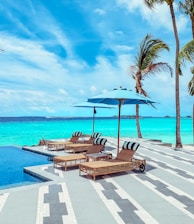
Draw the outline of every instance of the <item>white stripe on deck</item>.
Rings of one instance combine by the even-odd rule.
[[[154,147],[155,148],[151,147],[149,147],[141,146],[146,149],[148,150],[151,149],[154,151],[149,151],[155,154],[159,155],[163,157],[166,157],[175,161],[176,161],[187,164],[187,165],[191,165],[191,160],[187,159],[189,158],[182,157],[179,155],[171,153],[165,151],[161,151],[161,149],[158,149]],[[175,156],[179,158],[179,159],[173,157]],[[161,152],[163,153],[165,154],[161,154]]]
[[[74,212],[72,205],[67,188],[66,184],[65,183],[59,184],[57,185],[61,185],[63,191],[58,193],[60,203],[65,203],[66,205],[67,211],[67,215],[63,215],[62,218],[64,224],[66,223],[71,224],[77,224],[76,218]],[[49,203],[45,203],[44,200],[44,194],[49,193],[48,190],[48,186],[41,186],[39,190],[38,202],[37,211],[37,215],[36,224],[43,224],[43,221],[44,217],[50,217],[50,210]]]
[[[148,188],[171,204],[179,210],[191,218],[194,219],[194,215],[184,208],[187,206],[176,199],[171,196],[167,196],[163,194],[157,190],[155,185],[151,184],[147,181],[139,179],[136,174],[132,174],[133,177]],[[146,173],[145,175],[151,178],[151,175]],[[157,177],[153,176],[155,180],[155,178]],[[161,181],[160,178],[159,180]],[[167,185],[169,185],[168,183]]]
[[[9,195],[9,193],[5,193],[5,194],[0,195],[0,213],[1,211],[2,210],[7,199]]]
[[[95,182],[92,180],[90,180],[91,185],[93,186],[97,193],[100,198],[101,198],[105,205],[113,216],[114,220],[115,219],[117,223],[121,224],[125,224],[119,215],[118,212],[121,212],[121,210],[116,204],[113,200],[108,200],[104,195],[102,192],[104,189],[100,183]]]
[[[176,176],[183,179],[183,180],[188,181],[192,183],[194,183],[194,179],[192,178],[188,178],[187,176],[187,178],[178,174],[178,171],[173,170],[165,168],[162,167],[157,164],[158,161],[159,163],[159,160],[151,159],[155,161],[156,162],[149,161],[148,164],[163,170],[167,172],[171,173]],[[187,174],[194,177],[194,175],[191,173],[177,167],[173,166],[169,164],[166,165],[174,169],[178,169],[183,171]]]
[[[59,174],[59,177],[63,178],[64,177],[63,172],[62,170],[58,169],[54,169],[54,172],[57,174]]]
[[[50,216],[49,207],[49,205],[45,203],[44,202],[44,194],[47,193],[48,193],[48,186],[43,186],[39,188],[38,202],[37,211],[36,224],[42,224],[43,222],[43,218],[49,216]]]
[[[68,215],[61,216],[63,217],[63,223],[73,224],[77,224],[76,216],[75,215],[72,205],[71,200],[69,196],[69,193],[67,187],[65,183],[63,183],[62,185],[61,183],[62,190],[63,191],[59,193],[59,198],[60,202],[64,202],[66,205],[67,210],[68,214]]]
[[[122,199],[128,199],[137,209],[137,211],[134,211],[141,220],[146,224],[150,224],[150,223],[154,224],[158,224],[158,222],[139,204],[125,191],[111,178],[110,177],[105,181],[112,183],[117,189],[115,190]],[[114,201],[106,198],[102,192],[104,189],[100,183],[95,182],[92,180],[90,180],[91,183],[94,188],[97,192],[100,197],[118,224],[125,224],[124,222],[119,215],[118,212],[122,212],[120,208],[118,207]]]
[[[152,146],[148,146],[142,145],[143,150],[144,149],[146,149],[150,152],[161,156],[161,157],[165,157],[170,159],[176,162],[180,162],[180,160],[182,164],[183,163],[187,165],[192,165],[191,163],[192,161],[192,157],[191,159],[185,158],[187,157],[184,157],[188,155],[183,154],[183,151],[177,151],[179,152],[175,154],[175,153],[168,152],[166,151],[162,151],[162,150],[155,147],[154,145],[154,148],[152,144]],[[174,156],[178,157],[179,158],[174,158]],[[181,153],[182,157],[181,157],[179,153]],[[173,150],[169,148],[171,151]],[[163,153],[165,154],[161,154],[161,152]],[[153,151],[148,150],[150,149]],[[190,157],[193,156],[192,154]]]
[[[155,180],[157,180],[166,185],[168,189],[169,189],[174,192],[178,195],[181,196],[185,196],[191,199],[192,200],[194,200],[194,197],[188,194],[174,186],[161,179],[150,173],[146,173],[146,177],[147,175],[150,179]]]

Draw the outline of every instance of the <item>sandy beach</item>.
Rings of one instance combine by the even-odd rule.
[[[84,175],[80,176],[78,168],[69,168],[66,172],[62,169],[53,167],[53,164],[26,168],[31,173],[50,179],[50,181],[45,182],[28,186],[19,187],[0,191],[0,223],[7,224],[17,224],[26,223],[31,224],[76,223],[80,224],[119,223],[129,223],[133,224],[146,223],[158,223],[162,224],[171,223],[181,224],[185,223],[190,224],[194,222],[194,176],[193,172],[194,158],[194,154],[193,147],[188,145],[181,149],[176,150],[171,147],[160,145],[153,141],[134,139],[130,139],[140,143],[140,147],[134,157],[146,159],[147,165],[144,173],[135,170],[108,175],[100,176],[94,181],[89,177]],[[106,150],[115,154],[117,141],[115,138],[108,138],[108,142],[106,146]],[[64,151],[54,152],[49,152],[41,147],[29,147],[29,150],[40,151],[57,155],[64,155]],[[127,139],[122,137],[121,144]],[[10,217],[10,211],[12,212]]]

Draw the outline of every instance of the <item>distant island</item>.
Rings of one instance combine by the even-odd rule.
[[[64,120],[82,120],[93,119],[93,117],[92,116],[88,117],[77,117],[59,116],[19,116],[15,117],[0,117],[0,122],[20,122],[33,121],[41,121]],[[166,118],[166,119],[170,118],[174,118],[176,117],[166,115],[166,116],[161,117],[147,116],[139,116],[140,119],[153,118]],[[122,114],[121,119],[136,119],[136,115],[123,115]],[[95,119],[118,119],[118,117],[116,114],[115,116],[107,117],[106,116],[100,117],[95,117]],[[183,116],[180,118],[192,119],[192,116]]]

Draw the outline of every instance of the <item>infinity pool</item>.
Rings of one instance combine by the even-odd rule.
[[[23,168],[24,167],[39,165],[48,164],[52,163],[50,162],[46,156],[38,154],[23,150],[21,148],[10,146],[0,146],[0,190],[8,188],[13,187],[32,184],[35,183],[41,182],[41,180],[34,177],[28,174],[24,173]]]

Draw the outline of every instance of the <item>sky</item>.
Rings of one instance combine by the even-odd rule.
[[[130,66],[134,65],[139,46],[144,37],[149,33],[154,38],[158,38],[168,44],[170,51],[163,51],[158,61],[168,63],[173,69],[173,78],[166,71],[146,77],[143,81],[143,88],[147,91],[150,98],[156,102],[155,108],[143,104],[140,109],[140,116],[175,116],[175,79],[174,66],[175,44],[171,19],[169,9],[165,4],[158,6],[152,11],[146,7],[143,0],[24,0],[0,0],[0,49],[4,50],[0,52],[0,99],[1,105],[0,116],[60,116],[64,117],[83,116],[92,116],[92,108],[79,108],[72,106],[89,98],[121,86],[131,90],[135,92],[135,82],[130,75]],[[181,116],[192,116],[193,97],[188,94],[187,86],[192,77],[190,70],[191,64],[187,63],[182,69],[184,74],[180,78],[180,90]],[[176,18],[181,48],[192,39],[190,18],[179,12],[175,0],[175,7]],[[117,109],[104,109],[98,108],[96,116],[117,116]],[[135,104],[122,107],[121,115],[135,115]]]

